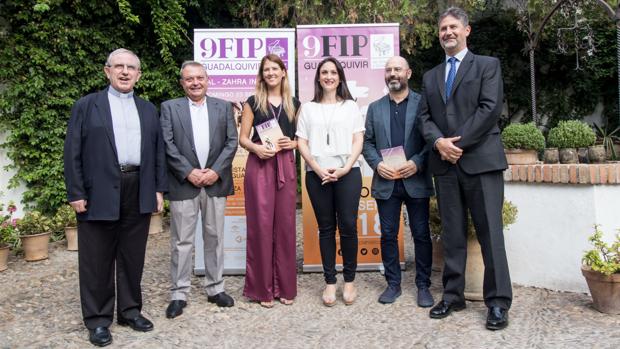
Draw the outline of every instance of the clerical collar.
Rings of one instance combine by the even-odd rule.
[[[110,85],[108,91],[109,94],[111,94],[116,97],[123,99],[128,99],[133,98],[133,90],[127,93],[122,93],[118,91],[115,89]]]

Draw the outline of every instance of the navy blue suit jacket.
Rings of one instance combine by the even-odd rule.
[[[383,159],[379,150],[391,148],[390,104],[389,95],[385,96],[369,105],[366,117],[363,151],[364,158],[370,167],[374,170],[371,193],[374,198],[385,200],[391,197],[394,186],[394,181],[383,178],[377,172],[377,166]],[[405,137],[403,146],[407,160],[413,160],[417,168],[417,173],[409,178],[402,179],[408,195],[414,198],[425,198],[434,194],[430,173],[427,169],[428,147],[416,125],[418,121],[416,117],[420,95],[410,90],[408,98],[405,123]]]
[[[81,98],[74,104],[68,126],[64,147],[64,170],[68,201],[87,200],[87,211],[77,215],[78,220],[118,220],[120,211],[120,193],[121,175],[115,143],[110,107],[106,89]],[[166,192],[168,187],[166,168],[165,151],[157,110],[153,104],[133,95],[140,119],[141,135],[140,191],[139,196],[140,212],[146,214],[157,210],[156,192]]]

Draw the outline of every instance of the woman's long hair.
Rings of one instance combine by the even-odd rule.
[[[275,63],[281,68],[284,74],[280,84],[280,93],[282,97],[282,105],[287,115],[290,122],[295,122],[296,112],[290,89],[287,70],[283,62],[278,55],[272,54],[268,54],[262,58],[256,80],[256,87],[255,91],[256,105],[257,109],[267,115],[269,114],[268,101],[268,88],[266,83],[263,78],[263,71],[265,63],[268,61]]]
[[[354,100],[348,88],[345,75],[343,68],[341,64],[338,60],[333,57],[327,57],[319,63],[316,72],[314,82],[314,96],[312,102],[320,103],[322,101],[324,94],[323,88],[320,84],[320,71],[322,66],[327,62],[331,62],[335,65],[340,81],[336,91],[336,96],[343,100]]]

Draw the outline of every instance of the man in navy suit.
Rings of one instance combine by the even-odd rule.
[[[439,18],[439,40],[446,54],[444,62],[424,74],[422,98],[418,114],[420,120],[419,127],[427,142],[433,146],[429,156],[429,169],[434,174],[442,226],[442,239],[445,261],[443,279],[444,291],[442,299],[430,312],[430,318],[444,318],[451,313],[465,308],[464,290],[467,249],[467,221],[470,213],[481,248],[485,267],[483,290],[485,303],[488,308],[486,327],[491,330],[503,329],[508,325],[508,311],[513,297],[504,243],[502,217],[503,195],[504,186],[502,172],[507,166],[497,123],[502,110],[503,88],[500,63],[497,58],[477,55],[467,50],[467,38],[471,32],[467,15],[462,9],[453,7],[445,11]]]
[[[108,328],[111,324],[116,300],[117,322],[138,331],[151,331],[154,325],[141,314],[142,305],[141,282],[151,212],[161,211],[163,207],[163,193],[168,190],[164,145],[157,113],[154,105],[134,95],[133,89],[141,74],[139,58],[131,51],[119,48],[108,55],[104,70],[110,84],[105,90],[87,95],[74,104],[68,126],[64,148],[64,163],[65,181],[69,202],[76,212],[78,221],[79,273],[80,292],[84,324],[89,330],[89,340],[93,345],[104,346],[113,342]]]
[[[363,154],[367,162],[375,172],[372,183],[372,196],[376,199],[381,227],[381,252],[387,287],[379,298],[379,302],[385,304],[394,302],[401,294],[401,273],[397,238],[400,224],[401,206],[405,203],[415,247],[417,302],[420,307],[431,307],[434,302],[429,290],[432,259],[432,246],[429,227],[429,198],[433,193],[433,187],[430,175],[426,168],[428,147],[416,127],[416,114],[420,95],[407,88],[412,72],[406,60],[401,57],[391,57],[385,66],[385,82],[389,91],[387,95],[369,105],[366,118]],[[382,152],[394,151],[398,147],[404,152],[401,163],[393,164],[382,156]]]

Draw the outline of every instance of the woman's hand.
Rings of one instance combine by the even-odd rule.
[[[293,140],[292,140],[288,137],[284,137],[279,139],[277,144],[281,149],[288,150],[296,149],[297,145],[297,142]]]
[[[268,146],[261,144],[253,144],[251,151],[255,153],[259,158],[264,160],[267,159],[271,158],[276,155],[276,151],[272,149],[271,150]]]

